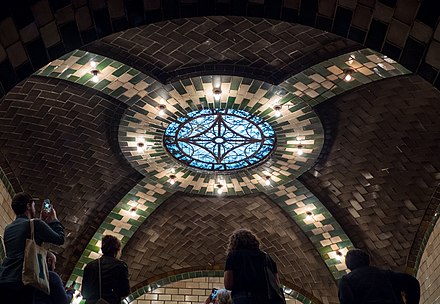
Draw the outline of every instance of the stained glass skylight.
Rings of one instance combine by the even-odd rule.
[[[164,145],[170,154],[183,163],[191,167],[204,170],[221,171],[233,171],[256,165],[266,159],[274,149],[276,142],[275,133],[271,125],[259,117],[242,110],[228,109],[204,109],[191,112],[184,117],[180,117],[174,122],[169,125],[165,132],[164,139]]]

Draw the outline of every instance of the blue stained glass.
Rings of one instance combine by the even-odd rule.
[[[205,109],[188,113],[186,117],[181,117],[169,125],[164,134],[164,146],[171,155],[188,166],[203,170],[230,171],[242,169],[259,163],[265,160],[275,148],[276,140],[275,133],[271,125],[259,117],[242,110],[228,109]]]

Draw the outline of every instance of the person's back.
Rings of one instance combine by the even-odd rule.
[[[127,296],[129,291],[128,281],[123,280],[127,277],[127,265],[122,261],[110,256],[104,256],[97,260],[93,261],[87,264],[84,273],[83,287],[82,291],[83,295],[87,300],[86,303],[92,303],[99,298],[99,267],[98,263],[100,262],[101,272],[101,297],[111,303],[120,303],[122,297]]]
[[[279,284],[276,265],[269,255],[260,250],[259,245],[259,241],[255,235],[250,231],[246,229],[238,229],[232,234],[229,242],[224,274],[224,282],[225,288],[232,291],[232,299],[234,304],[268,304],[270,297],[275,302],[277,299],[271,294],[269,294],[268,284],[265,271],[265,267],[269,268],[273,274],[275,280],[274,284]]]
[[[86,300],[86,304],[93,304],[100,298],[104,299],[111,304],[120,304],[121,298],[127,296],[130,292],[128,277],[128,268],[126,263],[116,258],[119,254],[122,246],[120,241],[115,236],[105,235],[102,240],[102,248],[103,256],[99,259],[91,262],[87,264],[84,270],[81,293]],[[100,279],[101,281],[101,289],[100,291],[99,284]]]
[[[351,293],[353,294],[353,298],[356,299],[356,303],[361,304],[379,303],[384,304],[403,304],[402,300],[397,298],[392,285],[391,276],[391,272],[368,266],[356,269],[342,278],[340,285],[344,286],[345,280],[351,287]],[[341,303],[344,303],[345,298],[341,299]]]
[[[406,304],[418,304],[420,296],[420,287],[417,279],[407,274],[395,272],[388,270],[382,270],[375,267],[369,266],[369,256],[361,250],[355,249],[348,252],[346,258],[347,267],[352,271],[350,273],[342,277],[339,283],[339,298],[341,304],[403,304],[404,302],[401,294],[403,291],[406,295]]]
[[[234,271],[233,293],[246,292],[250,292],[257,295],[261,294],[265,295],[267,291],[267,286],[264,268],[266,264],[266,254],[259,250],[235,250],[228,255],[227,260],[226,269],[230,269]],[[273,272],[277,273],[275,264],[272,259],[268,257],[270,265],[269,266]]]

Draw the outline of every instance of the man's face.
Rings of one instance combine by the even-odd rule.
[[[52,254],[51,253],[48,257],[47,262],[48,262],[48,266],[50,270],[54,271],[56,266],[56,257]]]

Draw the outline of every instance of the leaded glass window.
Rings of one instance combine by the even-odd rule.
[[[226,109],[205,109],[188,113],[186,117],[181,117],[169,125],[165,132],[164,139],[164,145],[170,154],[180,161],[188,166],[203,170],[224,171],[231,171],[253,166],[265,160],[274,149],[276,142],[275,133],[271,125],[259,117],[242,110]]]

